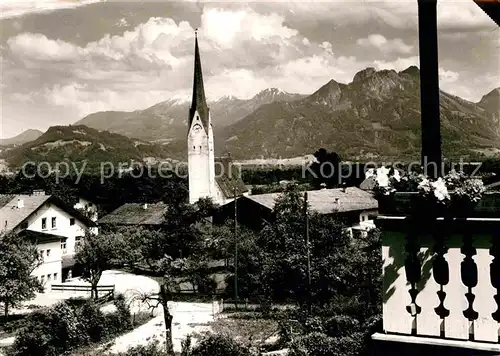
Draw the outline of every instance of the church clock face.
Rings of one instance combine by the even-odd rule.
[[[196,133],[200,132],[201,130],[201,126],[197,124],[193,127],[193,131]]]

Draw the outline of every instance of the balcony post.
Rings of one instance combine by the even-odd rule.
[[[422,148],[421,155],[422,165],[428,175],[435,178],[441,174],[442,168],[440,122],[439,91],[438,41],[437,40],[437,0],[418,0],[419,51],[420,67],[421,116],[421,126]]]

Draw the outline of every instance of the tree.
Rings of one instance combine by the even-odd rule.
[[[97,235],[87,231],[82,243],[78,248],[75,257],[76,262],[83,266],[82,278],[91,284],[91,298],[98,299],[98,292],[97,287],[100,279],[104,271],[112,268],[119,258],[123,249],[123,236],[118,233],[112,233]]]
[[[42,292],[43,288],[39,280],[34,276],[32,276],[33,271],[41,264],[41,258],[37,248],[36,244],[27,240],[12,232],[0,235],[0,302],[4,305],[4,316],[7,320],[10,307],[16,307],[20,302],[31,299],[35,296],[35,292]]]
[[[328,152],[325,148],[321,148],[313,154],[316,159],[316,162],[312,163],[309,170],[314,171],[313,184],[318,187],[323,184],[330,188],[336,187],[342,184],[340,180],[342,167],[341,166],[341,159],[339,155],[335,152]]]
[[[325,303],[335,294],[344,288],[342,279],[344,274],[350,265],[348,259],[351,240],[345,226],[332,216],[318,214],[307,208],[309,219],[309,239],[311,283],[309,287],[307,260],[307,250],[305,234],[306,223],[304,209],[303,193],[296,190],[292,190],[283,194],[276,200],[274,211],[275,221],[263,228],[260,234],[258,245],[261,249],[260,258],[262,273],[262,284],[274,300],[294,299],[302,305],[311,299],[320,304]]]
[[[161,229],[158,233],[144,234],[144,236],[149,237],[150,241],[142,241],[145,246],[136,257],[141,261],[146,261],[157,274],[162,277],[159,294],[155,295],[148,294],[142,296],[143,302],[155,301],[157,305],[162,305],[164,312],[164,318],[166,330],[166,338],[167,352],[173,354],[172,331],[172,316],[168,307],[168,301],[172,300],[172,294],[177,288],[180,281],[187,280],[193,283],[199,282],[207,277],[206,248],[210,242],[211,224],[208,219],[215,210],[215,206],[210,199],[202,199],[195,204],[189,204],[183,199],[175,199],[166,203],[168,204]]]

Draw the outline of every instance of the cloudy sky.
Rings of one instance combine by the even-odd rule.
[[[103,110],[133,110],[145,108],[161,101],[189,95],[192,82],[194,28],[198,28],[207,95],[211,100],[228,94],[247,99],[267,87],[276,87],[289,92],[310,94],[331,79],[346,83],[351,82],[355,73],[367,67],[401,70],[418,63],[417,0],[367,1],[266,1],[247,3],[231,1],[214,3],[185,1],[172,2],[146,1],[39,1],[3,0],[0,6],[1,113],[0,118],[0,137],[9,137],[31,128],[46,130],[50,125],[70,124],[90,113]],[[440,0],[438,6],[439,52],[442,89],[473,102],[500,84],[500,68],[498,62],[500,47],[500,30],[471,0]]]

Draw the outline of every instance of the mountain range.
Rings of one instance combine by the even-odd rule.
[[[266,89],[247,101],[229,96],[208,103],[214,127],[216,155],[221,155],[230,152],[233,158],[240,160],[303,156],[314,152],[321,147],[338,152],[344,159],[357,160],[384,159],[419,159],[421,144],[420,91],[419,68],[412,66],[403,71],[364,69],[356,74],[351,83],[346,84],[331,80],[311,95],[290,94],[275,88]],[[2,154],[11,164],[18,163],[23,159],[38,159],[49,156],[91,160],[101,159],[106,155],[128,160],[148,157],[186,159],[187,120],[190,102],[186,100],[167,100],[146,109],[129,112],[110,111],[91,114],[68,127],[53,127],[37,139],[14,149],[5,150]],[[441,91],[440,96],[441,131],[444,156],[450,158],[467,156],[471,159],[500,154],[500,88],[496,88],[475,103]]]
[[[357,73],[351,83],[345,84],[331,80],[310,96],[293,102],[274,102],[260,107],[244,119],[226,127],[221,135],[224,140],[216,139],[219,149],[229,151],[236,157],[291,157],[313,152],[321,146],[337,152],[346,158],[364,160],[372,158],[395,158],[416,159],[420,158],[421,139],[420,96],[419,71],[417,67],[410,67],[403,71],[366,69]],[[500,152],[500,87],[482,97],[477,104],[440,91],[441,136],[444,156],[449,158],[461,156],[476,157]]]
[[[181,100],[177,99],[164,101],[144,110],[138,110],[131,112],[110,111],[93,113],[76,122],[75,125],[85,125],[100,130],[105,130],[136,138],[161,142],[166,142],[185,137],[187,130],[187,124],[190,102],[188,98]],[[303,98],[305,95],[287,93],[275,88],[270,88],[259,93],[252,98],[247,100],[240,99],[233,96],[226,96],[214,101],[208,102],[214,126],[215,134],[219,133],[221,128],[235,123],[242,119],[261,106],[278,100],[291,101]]]

